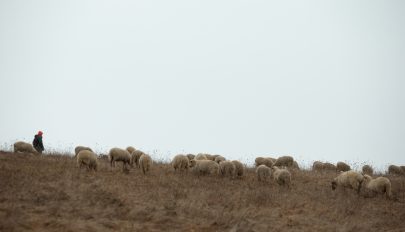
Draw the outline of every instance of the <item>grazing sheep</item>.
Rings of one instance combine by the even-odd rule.
[[[220,155],[215,155],[205,154],[208,160],[216,161],[215,160],[215,158],[219,156]]]
[[[337,172],[342,171],[344,172],[347,171],[351,170],[350,166],[347,164],[343,162],[338,162],[336,166],[336,168]]]
[[[312,166],[312,170],[315,171],[322,171],[323,169],[323,163],[319,161],[315,161]]]
[[[200,153],[196,155],[194,159],[197,160],[208,160],[206,154]]]
[[[77,163],[80,169],[83,165],[87,167],[87,170],[91,170],[92,169],[95,171],[97,171],[98,162],[97,161],[97,156],[94,152],[87,150],[83,150],[79,152],[76,157],[77,161]]]
[[[389,179],[385,177],[378,177],[374,179],[372,179],[372,177],[368,175],[364,175],[364,184],[365,188],[373,193],[378,194],[380,193],[383,194],[385,193],[387,198],[392,198],[391,185],[391,183]]]
[[[134,150],[131,154],[131,161],[132,167],[135,163],[135,167],[138,167],[139,169],[139,160],[142,155],[145,154],[145,153],[139,150]]]
[[[283,169],[276,166],[273,166],[273,176],[275,181],[280,185],[290,187],[291,183],[291,174],[287,169]]]
[[[358,195],[360,192],[361,186],[364,179],[363,175],[357,172],[350,170],[352,171],[348,171],[340,173],[331,183],[332,187],[332,190],[334,190],[338,187],[346,188],[350,188],[356,190],[357,190]]]
[[[222,156],[218,155],[219,156],[215,157],[214,161],[218,163],[219,163],[227,160]]]
[[[187,171],[189,167],[190,163],[189,159],[185,155],[179,154],[174,157],[171,163],[172,167],[176,170],[175,171],[179,170],[180,171],[186,170]]]
[[[130,154],[137,149],[133,148],[135,147],[130,146],[129,145],[126,149]]]
[[[14,151],[15,153],[19,152],[26,153],[39,154],[33,147],[30,143],[22,142],[24,141],[19,141],[14,143]]]
[[[401,167],[394,165],[390,165],[388,168],[388,174],[395,175],[399,175],[403,174],[403,172],[401,168]]]
[[[109,159],[111,167],[115,167],[115,162],[120,161],[123,163],[123,171],[127,171],[127,164],[131,165],[131,156],[128,151],[123,149],[117,148],[112,148],[109,152]]]
[[[240,162],[236,160],[231,161],[234,163],[236,170],[236,175],[239,177],[243,176],[245,171],[245,169],[244,165]]]
[[[261,165],[266,165],[267,167],[271,167],[273,166],[275,161],[272,161],[276,159],[274,159],[269,157],[265,158],[267,157],[257,157],[255,160],[255,166],[257,167]]]
[[[281,156],[283,157],[279,157],[274,164],[274,166],[283,167],[281,166],[289,167],[293,166],[294,161],[293,157],[289,156]]]
[[[234,163],[230,161],[221,161],[219,164],[220,169],[220,173],[224,176],[229,176],[233,178],[236,174],[236,168]]]
[[[189,160],[191,160],[195,158],[195,155],[193,154],[188,154],[186,155]]]
[[[372,176],[373,174],[373,168],[369,165],[364,165],[362,168],[362,172],[363,176],[365,174]]]
[[[262,164],[263,165],[259,165],[256,169],[256,174],[258,181],[264,181],[264,182],[268,180],[271,176],[271,168],[267,167],[266,165]]]
[[[205,174],[212,175],[218,175],[219,173],[219,165],[215,161],[207,160],[196,160],[194,159],[190,161],[190,166],[192,169],[193,173],[194,173],[198,175],[207,175]]]
[[[101,154],[97,157],[100,159],[104,160],[108,160],[109,156],[105,154]]]
[[[93,151],[90,147],[82,146],[76,146],[75,149],[75,156],[73,157],[76,157],[80,151],[85,150],[87,150],[93,152]]]
[[[152,165],[152,160],[150,156],[146,154],[144,154],[140,157],[139,162],[139,166],[141,170],[142,170],[144,174],[149,171]]]
[[[323,170],[326,171],[336,171],[336,169],[337,169],[335,165],[327,162],[326,162],[324,163],[323,164]]]

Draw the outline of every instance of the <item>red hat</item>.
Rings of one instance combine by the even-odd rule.
[[[38,131],[38,135],[42,135],[44,133],[42,131]]]

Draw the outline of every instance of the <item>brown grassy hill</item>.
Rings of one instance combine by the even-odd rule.
[[[333,173],[320,174],[310,171],[296,171],[292,173],[292,189],[279,188],[273,180],[267,184],[260,183],[256,181],[253,169],[249,169],[245,178],[232,180],[228,178],[203,176],[199,178],[190,173],[176,174],[168,164],[155,164],[150,175],[144,176],[139,169],[131,169],[128,174],[122,173],[120,164],[112,171],[105,160],[101,162],[101,167],[97,173],[88,172],[77,168],[74,160],[70,157],[54,155],[38,157],[2,152],[0,156],[0,231],[236,231],[405,231],[405,177],[388,177],[392,181],[394,200],[388,200],[383,197],[372,197],[358,196],[353,192],[339,193],[331,190],[330,181],[337,175]]]

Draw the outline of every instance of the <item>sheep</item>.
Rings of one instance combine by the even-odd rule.
[[[256,169],[256,175],[259,182],[263,181],[264,182],[268,180],[271,176],[271,168],[263,164],[261,165],[259,165]]]
[[[109,156],[105,154],[100,154],[98,157],[99,159],[104,160],[108,160]]]
[[[294,157],[288,156],[281,156],[283,157],[279,157],[276,161],[273,166],[274,166],[283,167],[281,166],[289,167],[293,166],[294,159],[292,158]]]
[[[139,162],[139,166],[141,170],[142,170],[144,175],[149,171],[152,165],[152,160],[150,156],[146,154],[144,154],[140,157]]]
[[[373,193],[378,194],[380,193],[383,194],[385,193],[387,198],[392,198],[391,185],[391,183],[389,179],[385,177],[378,177],[374,179],[372,179],[372,177],[366,174],[365,176],[364,174],[364,186],[365,188]]]
[[[82,146],[76,146],[74,150],[75,150],[75,156],[73,157],[77,157],[78,153],[83,150],[87,150],[93,152],[93,151],[90,147]]]
[[[189,159],[185,155],[179,154],[174,157],[171,163],[172,167],[176,170],[174,171],[180,170],[178,171],[188,170],[190,163]]]
[[[324,163],[319,161],[315,161],[312,166],[312,170],[315,171],[336,171],[336,166],[333,164],[326,162]]]
[[[87,167],[87,170],[91,170],[92,169],[95,171],[97,171],[98,162],[97,161],[97,155],[93,152],[89,150],[83,150],[79,152],[76,157],[77,161],[77,163],[80,169],[83,165]]]
[[[323,170],[326,171],[336,171],[336,169],[337,169],[335,165],[327,162],[326,162],[324,163],[323,164]]]
[[[130,146],[129,145],[126,149],[130,154],[137,149],[133,148],[135,147]]]
[[[139,168],[139,161],[140,157],[145,153],[139,150],[134,150],[131,154],[131,159],[132,167],[135,163],[135,166]]]
[[[235,176],[236,172],[236,168],[234,163],[230,161],[222,161],[219,163],[220,173],[224,176],[229,176],[233,178]]]
[[[338,175],[331,183],[332,186],[332,190],[335,190],[339,186],[345,189],[346,188],[350,188],[356,190],[359,195],[361,187],[363,180],[364,182],[364,176],[359,173],[351,170],[349,171],[343,172]]]
[[[395,175],[399,175],[403,174],[403,173],[402,169],[398,166],[394,165],[390,165],[388,168],[388,174]]]
[[[207,175],[205,174],[212,175],[218,175],[219,173],[219,165],[215,161],[207,160],[198,160],[194,159],[190,161],[190,166],[192,169],[193,173],[197,174],[198,175]]]
[[[202,153],[200,153],[196,155],[194,159],[197,160],[208,160],[206,155]]]
[[[186,155],[189,160],[189,161],[195,158],[195,155],[193,154],[188,154]]]
[[[215,157],[214,161],[218,163],[219,163],[227,160],[222,156],[218,155],[219,156]]]
[[[291,184],[291,174],[287,169],[283,169],[276,166],[273,166],[273,176],[275,181],[280,185],[286,186],[289,188]]]
[[[255,160],[255,166],[257,167],[263,164],[264,165],[266,165],[268,167],[272,167],[274,165],[274,161],[272,160],[276,160],[275,159],[268,157],[257,157]]]
[[[312,170],[315,171],[322,171],[324,167],[324,164],[323,163],[319,161],[315,161],[312,166]]]
[[[245,169],[244,165],[240,162],[236,160],[231,161],[234,163],[236,170],[236,175],[239,177],[243,176],[245,171]]]
[[[117,148],[112,148],[109,152],[109,159],[111,167],[115,167],[115,162],[120,161],[123,163],[123,171],[128,171],[126,164],[132,165],[131,162],[131,156],[128,151],[123,149]]]
[[[210,160],[215,161],[215,158],[219,156],[220,155],[215,155],[205,154],[205,155],[209,161]]]
[[[19,152],[26,153],[39,154],[38,151],[36,151],[30,143],[28,143],[21,141],[19,141],[14,143],[14,151],[15,153]]]
[[[364,165],[362,168],[362,172],[363,176],[365,174],[372,176],[373,174],[373,168],[369,165]]]
[[[347,164],[343,162],[337,162],[336,169],[337,172],[343,171],[343,172],[351,170],[350,166]]]

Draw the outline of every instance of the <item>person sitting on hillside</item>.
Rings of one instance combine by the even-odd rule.
[[[43,132],[41,131],[39,131],[34,137],[33,143],[33,147],[40,153],[42,153],[44,150],[43,142],[42,137]]]

